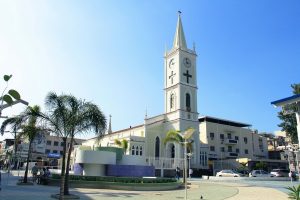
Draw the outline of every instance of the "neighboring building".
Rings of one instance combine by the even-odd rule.
[[[45,139],[45,149],[44,153],[48,155],[49,153],[62,155],[63,153],[63,143],[62,138],[57,136],[47,135]],[[78,145],[83,144],[81,143],[85,141],[85,139],[79,139],[75,138],[74,141],[73,145]],[[68,147],[70,143],[70,139],[68,139],[67,141],[67,145]]]
[[[62,138],[57,136],[53,136],[48,133],[40,133],[34,140],[32,144],[32,151],[30,159],[30,161],[38,161],[36,160],[42,161],[40,160],[45,161],[47,165],[51,162],[52,163],[56,163],[51,165],[57,165],[57,159],[59,159],[63,152],[62,142]],[[20,162],[20,165],[26,161],[28,153],[29,145],[28,141],[24,140],[19,142],[17,146],[17,151],[16,155]],[[6,158],[5,159],[6,152],[11,152],[14,157],[14,139],[6,139],[2,141],[1,148],[2,146],[1,152],[0,159],[3,163]],[[74,141],[75,139],[74,145],[78,145],[83,144],[81,143],[86,140],[82,139],[79,139],[75,138]],[[69,146],[70,140],[71,139],[67,139],[68,144]],[[52,161],[54,160],[55,162]]]
[[[209,160],[232,159],[240,158],[259,159],[264,158],[268,158],[267,139],[249,128],[251,125],[243,123],[228,120],[206,116],[204,116],[199,118],[200,126],[200,141],[208,145],[209,145],[209,152],[208,156]]]

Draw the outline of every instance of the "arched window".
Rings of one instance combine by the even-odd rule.
[[[155,146],[155,156],[156,158],[160,157],[160,141],[159,137],[156,137]]]
[[[171,94],[170,99],[170,109],[173,109],[174,108],[175,100],[175,95],[173,94]]]
[[[142,146],[140,146],[140,156],[142,156]]]
[[[136,155],[139,155],[139,148],[140,147],[136,146]]]
[[[190,96],[190,94],[186,93],[186,108],[189,112],[191,109]]]
[[[175,145],[173,144],[171,148],[171,158],[175,158]]]
[[[135,146],[132,146],[132,155],[135,155]]]

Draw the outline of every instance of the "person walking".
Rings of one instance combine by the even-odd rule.
[[[36,164],[32,167],[31,171],[33,179],[32,179],[34,183],[35,183],[37,179],[37,175],[38,171],[37,163],[34,163]]]
[[[176,170],[176,172],[175,170],[177,180],[179,180],[180,176],[180,169],[177,165]]]

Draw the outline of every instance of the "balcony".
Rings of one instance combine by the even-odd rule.
[[[238,143],[238,140],[232,139],[225,139],[224,142],[224,144],[230,145],[234,145]]]
[[[226,155],[226,157],[230,158],[234,158],[238,157],[238,153],[231,152],[227,152]]]

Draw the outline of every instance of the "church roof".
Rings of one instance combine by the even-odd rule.
[[[184,33],[182,24],[181,19],[181,13],[179,10],[177,25],[176,30],[174,38],[173,47],[175,49],[180,47],[186,49],[187,49],[187,47]]]
[[[223,119],[207,116],[202,116],[198,118],[198,119],[200,123],[203,122],[209,122],[221,124],[226,125],[237,127],[249,127],[252,125],[243,123],[240,122],[237,122],[229,120]]]

